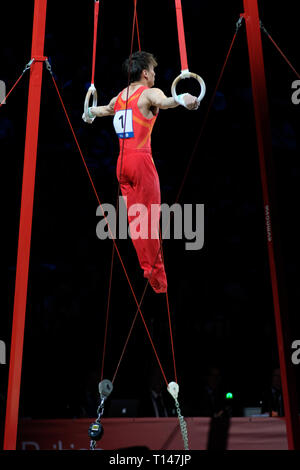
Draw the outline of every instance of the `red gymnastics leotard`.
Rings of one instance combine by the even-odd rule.
[[[152,156],[151,143],[151,134],[157,115],[147,120],[138,108],[138,101],[146,86],[141,86],[128,98],[126,110],[126,100],[121,99],[124,90],[119,94],[115,104],[114,126],[119,139],[120,151],[117,163],[117,177],[120,184],[121,191],[126,203],[130,232],[134,232],[136,236],[131,235],[140,265],[144,272],[144,277],[148,279],[155,292],[160,293],[167,291],[167,281],[162,256],[159,235],[160,208],[161,200],[159,179]]]

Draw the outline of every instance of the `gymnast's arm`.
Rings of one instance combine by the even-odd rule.
[[[165,109],[174,108],[180,105],[171,97],[167,97],[160,89],[156,88],[152,88],[147,90],[146,95],[149,101],[151,106],[157,107],[161,109]],[[196,97],[187,93],[184,97],[185,104],[188,109],[197,109],[199,105]]]
[[[100,117],[110,116],[115,114],[114,112],[114,108],[117,98],[118,97],[114,97],[109,103],[109,104],[105,106],[92,107],[91,106],[90,111],[93,116]]]

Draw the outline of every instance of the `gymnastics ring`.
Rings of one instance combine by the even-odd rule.
[[[176,102],[177,102],[182,105],[182,102],[180,101],[176,92],[176,87],[179,81],[183,79],[189,78],[193,78],[197,80],[199,83],[201,87],[201,91],[199,96],[198,97],[198,103],[200,104],[206,93],[206,86],[204,80],[198,75],[187,70],[185,70],[181,72],[181,73],[173,82],[171,87],[171,91],[172,95]]]
[[[97,92],[95,87],[92,83],[87,92],[84,104],[84,114],[86,121],[86,122],[91,123],[94,121],[95,117],[91,118],[88,113],[88,111],[90,99],[91,95],[93,98],[93,102],[92,106],[94,107],[97,106]]]

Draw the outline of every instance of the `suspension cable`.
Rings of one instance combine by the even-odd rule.
[[[227,54],[214,90],[209,103],[202,125],[194,146],[185,171],[184,176],[176,197],[175,202],[177,203],[180,197],[188,175],[194,158],[200,141],[207,123],[207,121],[213,105],[218,88],[223,77],[226,66],[234,44],[237,36],[238,31],[241,25],[240,22],[231,42]]]
[[[171,321],[170,305],[168,291],[166,293],[166,304],[168,316],[169,329],[170,333],[170,338],[172,355],[174,371],[174,376],[176,384],[178,382],[177,377],[177,372],[175,358],[174,344],[173,337]],[[159,235],[161,250],[163,264],[165,264],[163,249],[162,244],[162,236],[160,226],[159,229]]]
[[[287,63],[289,66],[299,79],[300,79],[300,75],[296,70],[292,64],[288,59],[287,57],[280,48],[272,37],[266,29],[261,21],[260,22],[260,26],[262,30],[267,36],[276,48]]]
[[[0,108],[6,102],[6,98],[7,99],[18,84],[24,75],[26,71],[30,69],[31,67],[31,66],[35,60],[36,59],[31,59],[30,61],[25,67],[22,73],[14,84],[10,90],[1,102],[0,104]]]
[[[23,76],[23,73],[22,73],[13,86],[7,94],[3,99],[0,104],[0,106],[1,108],[4,103],[5,105],[6,100],[9,96],[20,81]]]
[[[137,0],[134,0],[135,8],[135,20],[137,36],[139,51],[141,51],[141,43],[139,29],[138,19],[137,10]]]

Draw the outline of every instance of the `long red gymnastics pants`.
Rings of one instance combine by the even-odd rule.
[[[131,237],[139,260],[140,265],[144,272],[144,277],[149,279],[150,284],[156,293],[162,293],[167,291],[167,280],[161,250],[159,235],[159,230],[160,210],[151,210],[151,206],[155,205],[160,208],[161,200],[159,178],[152,157],[151,152],[147,149],[140,149],[136,150],[127,150],[120,154],[117,163],[117,176],[123,197],[126,198],[129,227],[133,226],[137,217],[141,220],[146,217],[142,226],[148,225],[148,239]],[[134,211],[130,215],[130,207],[137,204],[142,204],[148,210],[143,213]],[[157,237],[153,236],[153,227],[157,228],[156,233]]]

